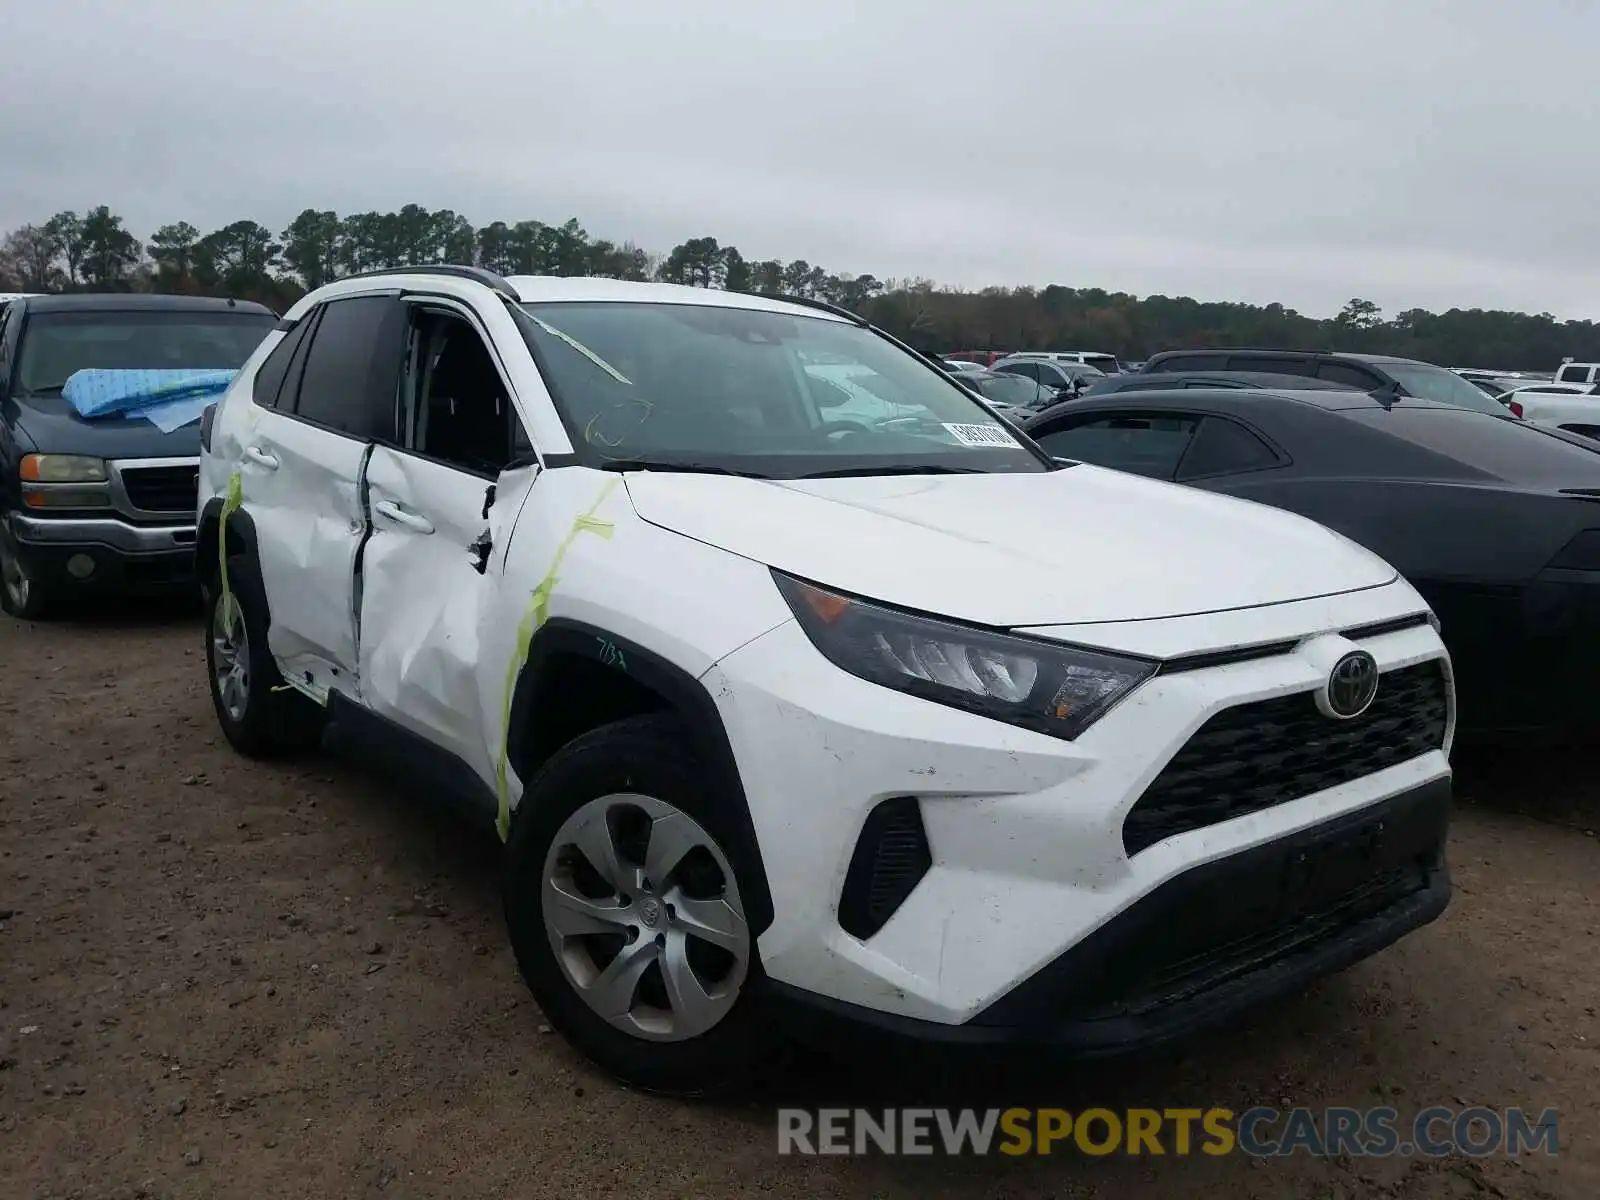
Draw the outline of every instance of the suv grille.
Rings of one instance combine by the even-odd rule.
[[[198,467],[194,465],[135,467],[123,468],[120,473],[123,486],[130,502],[135,508],[151,512],[194,513],[197,506],[198,484]]]
[[[1377,695],[1364,715],[1349,721],[1332,720],[1317,710],[1311,693],[1300,693],[1225,709],[1211,717],[1172,759],[1130,810],[1123,828],[1124,849],[1131,856],[1168,837],[1261,810],[1366,776],[1443,746],[1448,717],[1447,688],[1440,659],[1382,674]]]

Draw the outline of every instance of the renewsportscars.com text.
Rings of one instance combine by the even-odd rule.
[[[778,1110],[778,1153],[790,1155],[1044,1155],[1059,1153],[1148,1155],[1349,1156],[1363,1157],[1464,1155],[1481,1157],[1539,1152],[1554,1156],[1558,1147],[1556,1110],[1430,1107],[1404,1118],[1395,1108],[1252,1108],[1238,1113],[1226,1108],[1065,1109],[1019,1108],[983,1110],[935,1108]]]

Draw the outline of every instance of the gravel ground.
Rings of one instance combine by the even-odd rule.
[[[334,757],[270,769],[236,758],[218,735],[205,693],[199,625],[193,616],[127,611],[54,625],[0,624],[0,1197],[473,1197],[538,1195],[988,1197],[1593,1197],[1600,1194],[1600,1020],[1599,791],[1577,763],[1502,757],[1460,768],[1463,803],[1452,844],[1458,898],[1442,921],[1306,995],[1176,1053],[1091,1070],[995,1059],[980,1069],[929,1058],[913,1070],[801,1057],[739,1103],[689,1105],[636,1095],[594,1074],[548,1031],[518,978],[498,918],[494,851],[388,782]],[[1482,1160],[1173,1158],[925,1159],[779,1158],[773,1108],[780,1103],[1116,1106],[1395,1105],[1558,1107],[1561,1154]]]

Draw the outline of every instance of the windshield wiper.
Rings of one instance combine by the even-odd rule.
[[[810,479],[928,474],[933,475],[990,473],[978,468],[935,464],[927,465],[893,463],[873,466],[861,466],[829,469],[801,474],[795,478]]]
[[[752,471],[744,471],[716,465],[637,458],[625,459],[609,459],[598,464],[600,469],[620,472],[637,471],[715,474],[760,479],[770,479],[768,475]]]

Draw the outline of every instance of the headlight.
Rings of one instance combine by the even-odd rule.
[[[940,703],[1065,739],[1074,739],[1156,671],[1154,662],[1070,647],[911,614],[843,596],[773,571],[774,579],[802,628],[819,651],[838,667],[862,679]]]
[[[20,468],[21,479],[26,482],[47,483],[74,483],[105,482],[108,478],[106,462],[102,459],[82,456],[46,454],[29,454],[22,458]]]

